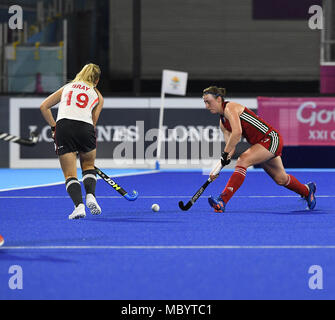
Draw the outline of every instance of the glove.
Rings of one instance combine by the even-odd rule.
[[[221,159],[221,163],[222,167],[226,167],[225,166],[230,164],[231,160],[232,159],[228,159],[229,155],[230,154],[226,152],[222,152]]]

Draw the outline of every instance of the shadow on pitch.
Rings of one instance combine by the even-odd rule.
[[[98,217],[100,218],[91,219],[87,219],[86,222],[111,222],[130,223],[145,223],[170,224],[183,223],[183,221],[179,220],[164,220],[160,219],[146,218],[123,218],[117,217],[113,218],[113,217],[108,218],[104,217]]]
[[[324,215],[328,215],[331,213],[323,210],[310,210],[306,209],[304,210],[296,210],[281,212],[269,212],[269,214],[283,215],[294,216],[313,216]]]
[[[56,252],[50,253],[50,255],[41,255],[36,253],[26,252],[21,252],[17,254],[12,254],[8,252],[10,251],[5,249],[1,251],[0,252],[0,261],[8,261],[12,263],[20,261],[21,262],[32,262],[32,261],[59,263],[73,263],[77,262],[75,260],[65,259],[53,256],[57,254]]]

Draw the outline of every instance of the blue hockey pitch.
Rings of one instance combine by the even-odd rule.
[[[68,215],[73,211],[73,205],[66,192],[61,176],[48,174],[50,185],[43,186],[43,179],[35,181],[35,187],[25,179],[10,186],[10,177],[14,171],[2,171],[1,189],[13,189],[0,192],[0,231],[6,242],[0,249],[0,299],[103,299],[126,300],[211,300],[234,299],[335,299],[335,189],[335,171],[325,171],[298,170],[289,172],[303,182],[315,181],[317,185],[317,208],[313,211],[308,211],[305,203],[299,196],[277,185],[262,171],[249,171],[245,183],[228,205],[224,214],[214,214],[208,204],[207,197],[221,192],[232,172],[224,172],[206,191],[189,212],[181,212],[177,204],[180,200],[187,202],[207,179],[201,172],[150,172],[140,171],[115,178],[126,190],[137,190],[141,196],[135,203],[129,202],[122,198],[103,181],[98,181],[96,195],[104,214],[98,217],[90,215],[87,209],[87,219],[69,222]],[[9,285],[10,269],[13,265],[21,267],[23,274],[23,290],[12,290]],[[316,265],[323,269],[323,290],[312,290],[310,285],[312,274],[309,268]],[[150,210],[153,203],[159,203],[161,210],[155,213]],[[32,176],[46,176],[46,171],[28,172]],[[24,177],[26,173],[18,170],[17,175]]]

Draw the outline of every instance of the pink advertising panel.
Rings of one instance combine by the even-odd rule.
[[[335,98],[276,98],[258,97],[258,114],[266,121],[281,133],[284,139],[284,145],[289,146],[335,146]]]

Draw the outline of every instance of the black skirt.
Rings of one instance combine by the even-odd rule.
[[[55,134],[56,152],[59,156],[69,153],[78,152],[82,153],[86,153],[95,150],[97,145],[96,138],[96,134],[94,126],[88,123],[80,121],[67,119],[62,119],[57,122]]]

